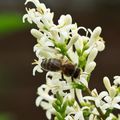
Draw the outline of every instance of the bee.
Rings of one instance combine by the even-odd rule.
[[[73,64],[69,61],[64,62],[63,60],[54,58],[49,58],[51,59],[43,59],[41,63],[41,66],[43,70],[48,71],[53,71],[54,72],[61,71],[62,73],[63,74],[69,77],[76,78],[80,75],[80,69],[76,67],[77,66]]]

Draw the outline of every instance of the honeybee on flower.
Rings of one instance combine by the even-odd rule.
[[[55,120],[111,120],[116,119],[114,120],[119,120],[120,117],[115,116],[113,113],[110,113],[111,110],[116,109],[120,109],[120,104],[119,106],[120,98],[120,77],[115,75],[114,79],[114,83],[115,84],[111,85],[109,80],[106,76],[103,80],[105,86],[107,90],[102,92],[98,93],[96,89],[90,90],[89,87],[89,82],[92,71],[95,69],[96,65],[95,59],[98,53],[105,49],[105,42],[101,36],[102,28],[98,26],[93,31],[82,26],[79,27],[77,24],[72,22],[72,18],[70,14],[65,15],[61,15],[58,21],[58,24],[55,24],[53,20],[54,16],[54,13],[42,3],[39,2],[39,0],[26,0],[25,5],[29,2],[32,2],[36,8],[26,8],[27,13],[23,17],[23,23],[26,19],[31,25],[33,23],[38,27],[31,29],[31,34],[37,39],[33,49],[35,53],[37,58],[33,64],[36,66],[33,69],[33,76],[36,72],[42,73],[45,69],[46,73],[46,79],[45,84],[42,84],[38,89],[38,96],[36,100],[36,105],[41,107],[46,110],[46,115],[49,120],[51,120],[53,115]],[[84,30],[86,34],[84,35],[79,34],[79,30]],[[82,93],[86,92],[87,94],[86,96]]]

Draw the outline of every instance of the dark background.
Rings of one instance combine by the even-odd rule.
[[[36,92],[38,87],[45,81],[45,74],[36,74],[35,78],[32,76],[32,72],[33,66],[30,64],[34,61],[35,56],[33,52],[33,47],[36,42],[30,33],[30,29],[32,26],[22,23],[22,16],[26,13],[25,11],[24,0],[0,0],[0,120],[47,120],[45,117],[45,112],[39,107],[38,109],[35,105],[35,100],[37,96]],[[103,30],[102,35],[105,41],[106,47],[105,51],[100,53],[96,58],[97,66],[95,70],[92,75],[90,86],[91,89],[95,87],[100,91],[104,88],[102,81],[103,76],[107,76],[111,78],[111,82],[114,75],[120,75],[120,16],[120,0],[43,0],[40,1],[43,2],[55,13],[55,22],[61,14],[71,14],[74,22],[77,22],[79,26],[83,26],[87,28],[91,28],[92,30],[97,26],[101,26]]]

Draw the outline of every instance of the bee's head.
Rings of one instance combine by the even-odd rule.
[[[77,67],[73,76],[75,78],[77,78],[80,74],[80,69],[78,68]]]

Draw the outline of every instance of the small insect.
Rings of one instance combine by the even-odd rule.
[[[43,59],[42,63],[41,61],[41,66],[43,70],[48,71],[53,71],[54,72],[61,71],[62,73],[63,74],[69,77],[76,78],[80,75],[80,69],[75,66],[77,65],[74,65],[70,62],[67,61],[65,62],[59,59],[53,58],[49,58],[51,59]]]

